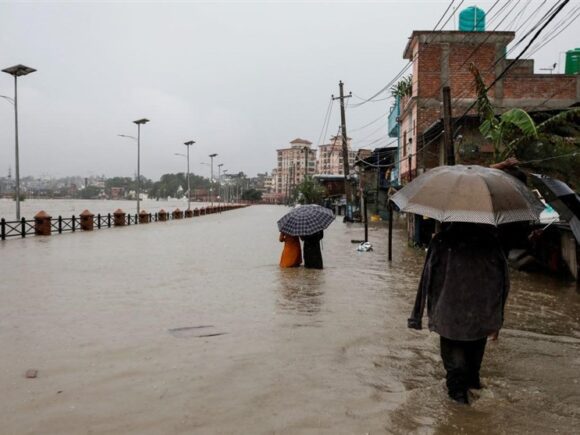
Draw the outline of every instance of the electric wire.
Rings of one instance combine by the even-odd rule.
[[[410,67],[415,61],[419,54],[419,51],[407,64],[395,77],[380,90],[372,96],[364,101],[360,103],[353,105],[353,107],[359,107],[365,104],[374,100],[378,96],[384,92],[392,86]],[[434,27],[432,32],[436,31],[438,26],[445,17],[445,16],[452,6],[456,0],[452,0],[447,8]],[[442,28],[448,23],[451,18],[454,18],[452,13],[443,24]],[[465,0],[461,0],[457,7],[458,8],[463,4]],[[426,47],[427,46],[430,41],[426,42]]]

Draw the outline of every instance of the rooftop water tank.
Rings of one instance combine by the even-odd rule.
[[[565,74],[576,75],[580,74],[580,48],[576,48],[566,52]]]
[[[481,9],[475,6],[470,6],[460,12],[459,17],[459,30],[465,32],[481,32],[485,31],[485,12]]]

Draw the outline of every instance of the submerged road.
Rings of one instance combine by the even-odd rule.
[[[371,227],[372,252],[356,253],[350,239],[362,239],[361,225],[345,225],[338,219],[325,233],[323,242],[324,270],[278,269],[280,249],[275,221],[289,209],[279,206],[254,206],[250,208],[185,220],[45,238],[37,237],[0,243],[0,388],[3,397],[0,412],[0,434],[300,434],[467,433],[472,434],[575,433],[580,425],[580,296],[575,286],[549,277],[514,272],[505,325],[498,342],[489,344],[482,368],[482,382],[487,386],[471,407],[457,405],[447,400],[436,334],[406,329],[406,322],[418,284],[424,253],[408,247],[402,225],[395,232],[393,264],[386,264],[386,226]],[[37,379],[25,379],[26,369],[38,369]]]

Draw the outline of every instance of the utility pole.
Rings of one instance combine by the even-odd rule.
[[[348,96],[344,96],[343,83],[341,80],[339,83],[339,90],[340,96],[335,98],[332,94],[332,100],[340,99],[341,117],[342,143],[343,164],[344,180],[346,203],[345,221],[352,221],[352,195],[350,185],[348,180],[349,176],[348,144],[347,140],[345,108],[344,99],[353,96],[351,91]]]
[[[451,117],[452,116],[451,109],[451,104],[450,87],[446,86],[442,88],[443,98],[443,113],[444,135],[445,157],[445,165],[455,165],[455,156],[453,142],[453,129]]]

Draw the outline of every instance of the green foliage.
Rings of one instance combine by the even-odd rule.
[[[98,198],[100,193],[102,189],[98,187],[94,186],[87,186],[87,187],[79,191],[79,194],[80,198],[85,199],[94,199]]]
[[[486,87],[476,67],[472,63],[470,69],[474,77],[478,98],[477,105],[481,120],[480,131],[482,135],[491,141],[494,147],[494,161],[499,162],[513,156],[534,171],[553,176],[566,182],[574,188],[580,184],[580,131],[580,107],[564,111],[553,116],[543,113],[531,114],[519,108],[515,108],[503,113],[500,117],[496,117],[494,108],[488,98]]]
[[[324,198],[325,192],[324,188],[316,181],[312,178],[308,177],[301,183],[296,187],[296,193],[298,202],[302,204],[320,204]]]
[[[402,78],[397,84],[393,85],[390,89],[393,97],[401,99],[406,96],[412,96],[412,75],[409,76]]]
[[[250,189],[243,192],[242,197],[243,200],[254,201],[260,201],[262,198],[262,192],[259,191],[255,189]]]
[[[133,178],[129,177],[113,177],[105,180],[105,190],[109,195],[112,187],[119,187],[123,188],[125,192],[133,191],[137,191],[137,180]],[[140,185],[142,191],[146,191],[152,186],[153,182],[142,175],[140,177]]]
[[[152,183],[148,191],[149,196],[152,198],[159,198],[174,197],[186,195],[187,189],[187,178],[185,173],[178,173],[174,174],[166,174],[162,175],[159,181]],[[196,189],[202,188],[207,189],[209,188],[210,184],[209,180],[203,177],[194,174],[190,174],[190,184],[192,192]],[[181,194],[177,193],[181,190]]]

